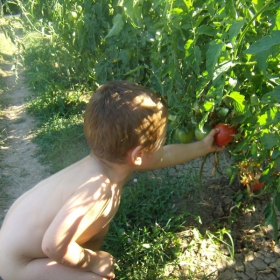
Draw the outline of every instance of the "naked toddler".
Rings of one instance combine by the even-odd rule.
[[[98,88],[90,100],[86,110],[84,122],[84,132],[91,150],[91,154],[68,167],[44,180],[17,199],[8,212],[0,231],[0,276],[5,280],[66,280],[110,279],[114,278],[113,256],[107,252],[99,250],[108,231],[110,222],[117,212],[121,198],[122,189],[126,181],[134,171],[157,169],[184,163],[193,159],[221,149],[214,144],[214,136],[216,131],[212,130],[204,140],[188,144],[163,145],[165,140],[167,117],[167,109],[159,97],[149,89],[126,81],[109,82]]]

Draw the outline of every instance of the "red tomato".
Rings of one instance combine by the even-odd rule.
[[[234,136],[236,133],[236,129],[233,127],[231,127],[227,124],[220,123],[214,127],[220,130],[219,131],[215,136],[215,141],[218,146],[223,147],[221,146],[226,146],[229,142],[233,140]]]
[[[265,182],[261,182],[259,183],[255,183],[252,187],[253,190],[259,190],[264,186]]]

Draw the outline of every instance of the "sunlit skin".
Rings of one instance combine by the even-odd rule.
[[[41,182],[17,200],[9,210],[0,232],[0,275],[5,280],[64,280],[109,279],[114,278],[114,270],[113,257],[110,253],[100,250],[103,241],[108,231],[110,222],[115,215],[118,209],[124,184],[133,172],[139,170],[150,170],[172,166],[184,163],[193,159],[215,151],[221,151],[223,147],[217,147],[214,142],[214,136],[217,131],[213,129],[207,137],[200,141],[189,144],[164,145],[165,133],[161,135],[157,149],[152,152],[146,152],[140,144],[127,152],[126,161],[121,164],[113,163],[101,160],[92,154]]]

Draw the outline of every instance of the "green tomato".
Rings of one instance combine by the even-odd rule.
[[[217,113],[218,117],[222,120],[225,120],[226,117],[229,112],[229,109],[225,107],[220,107],[222,108],[218,109]]]
[[[78,8],[76,8],[79,13],[81,13],[83,9],[82,8],[79,4],[77,7]]]
[[[233,174],[233,171],[231,166],[227,166],[225,170],[225,173],[230,179]]]
[[[195,135],[196,139],[200,141],[204,139],[208,134],[211,130],[212,129],[209,125],[205,124],[203,128],[203,131],[200,131],[200,130],[197,126],[195,130]]]
[[[250,96],[250,99],[251,105],[259,105],[259,100],[257,95],[255,94],[254,94]]]
[[[73,11],[69,13],[68,16],[68,20],[72,22],[76,20],[77,18],[77,13],[74,11]]]
[[[190,143],[193,141],[195,135],[194,134],[194,129],[186,127],[179,127],[178,129],[177,127],[175,134],[177,138],[180,142],[185,144]]]

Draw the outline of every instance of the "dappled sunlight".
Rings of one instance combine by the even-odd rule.
[[[23,113],[26,108],[26,104],[22,104],[20,105],[16,105],[7,107],[4,111],[6,117],[10,120],[15,120],[20,119]]]

